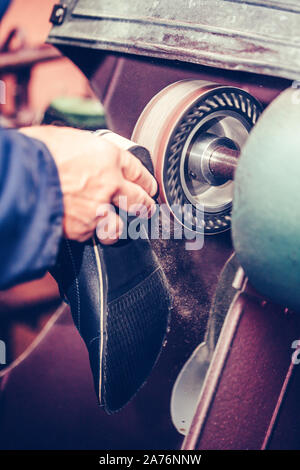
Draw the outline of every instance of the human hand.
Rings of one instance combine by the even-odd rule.
[[[19,129],[23,134],[41,141],[47,146],[55,161],[58,171],[63,196],[64,210],[63,228],[65,237],[71,239],[79,241],[84,241],[92,237],[96,228],[106,226],[105,231],[98,230],[100,241],[105,244],[110,244],[117,241],[123,229],[123,223],[121,219],[111,208],[111,203],[125,210],[142,206],[149,216],[152,212],[155,203],[151,196],[155,195],[157,191],[157,184],[154,178],[137,158],[128,152],[119,148],[102,137],[96,136],[89,132],[75,129],[51,126],[36,126]]]

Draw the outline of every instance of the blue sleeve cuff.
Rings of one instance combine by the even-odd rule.
[[[0,129],[0,255],[1,259],[0,268],[0,288],[6,288],[18,283],[30,280],[44,275],[47,270],[54,266],[62,234],[63,206],[63,200],[58,173],[55,163],[48,149],[42,142],[25,136],[17,131]]]

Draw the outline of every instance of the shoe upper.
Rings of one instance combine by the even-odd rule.
[[[100,405],[109,413],[119,410],[132,398],[148,377],[160,353],[167,331],[171,301],[166,278],[147,238],[140,238],[136,240],[121,241],[114,245],[104,246],[95,239],[83,243],[63,239],[54,276],[58,282],[62,293],[69,302],[74,322],[88,349],[95,388]]]

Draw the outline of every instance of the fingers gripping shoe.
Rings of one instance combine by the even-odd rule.
[[[114,245],[102,245],[95,237],[84,244],[69,240],[63,240],[53,275],[58,282],[61,293],[69,303],[74,322],[87,347],[97,396],[100,405],[110,414],[120,409],[132,398],[147,379],[161,351],[169,322],[170,300],[169,290],[164,274],[144,232],[145,237],[134,240],[122,240]]]

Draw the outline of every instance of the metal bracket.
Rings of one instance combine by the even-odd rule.
[[[67,10],[67,6],[64,4],[55,4],[52,11],[50,18],[50,22],[54,24],[55,25],[61,25],[63,22],[65,18]]]

